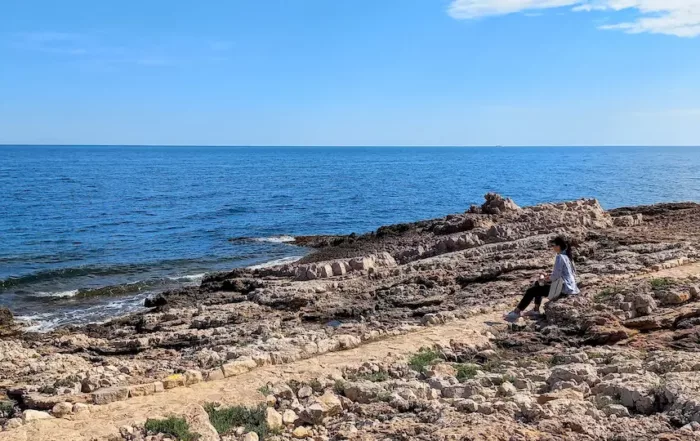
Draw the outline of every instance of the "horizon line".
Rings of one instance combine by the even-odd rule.
[[[582,144],[560,145],[551,144],[543,145],[527,145],[523,144],[509,145],[326,145],[320,144],[298,145],[290,145],[276,144],[272,145],[258,144],[249,145],[241,144],[141,144],[66,144],[62,143],[56,144],[6,143],[0,143],[0,148],[5,147],[130,147],[134,148],[143,147],[166,147],[215,148],[656,148],[660,147],[679,148],[699,148],[700,145],[684,144],[671,145],[661,144]]]

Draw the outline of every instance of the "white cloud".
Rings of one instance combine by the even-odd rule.
[[[619,30],[629,33],[653,33],[671,35],[682,37],[695,37],[700,35],[700,0],[453,0],[449,8],[450,15],[457,19],[472,19],[490,16],[504,15],[518,12],[548,9],[552,8],[571,7],[573,11],[579,12],[600,11],[609,11],[614,12],[627,10],[638,13],[632,21],[627,21],[601,26],[601,29],[612,30]]]

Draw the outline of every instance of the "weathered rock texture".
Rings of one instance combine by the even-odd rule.
[[[385,227],[367,235],[299,240],[320,248],[297,263],[262,269],[239,269],[206,277],[200,286],[165,293],[148,300],[149,312],[120,318],[104,324],[69,328],[42,335],[8,333],[0,342],[0,399],[12,404],[0,419],[6,427],[22,424],[22,409],[50,412],[57,418],[72,417],[92,406],[239,375],[266,364],[279,364],[322,353],[354,348],[365,342],[403,333],[417,326],[438,326],[457,317],[472,316],[505,302],[504,309],[540,274],[550,271],[553,257],[547,243],[554,234],[566,234],[578,243],[575,261],[583,295],[547,304],[544,318],[510,325],[494,324],[489,348],[455,344],[438,349],[443,364],[420,373],[405,366],[370,365],[334,381],[323,379],[304,391],[280,388],[269,416],[281,430],[280,440],[302,435],[325,439],[432,440],[593,440],[692,439],[700,421],[700,401],[695,374],[700,371],[700,308],[697,279],[686,276],[659,278],[653,272],[692,264],[700,255],[700,205],[670,204],[604,211],[595,199],[525,207],[490,193],[482,206],[440,219]],[[0,329],[16,326],[0,310]]]

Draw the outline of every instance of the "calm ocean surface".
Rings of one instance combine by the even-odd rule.
[[[284,243],[284,235],[366,232],[385,224],[418,220],[463,211],[489,191],[501,192],[522,205],[595,196],[605,208],[679,200],[700,201],[700,148],[293,148],[0,146],[0,304],[8,305],[16,314],[36,320],[40,330],[67,323],[85,323],[139,308],[146,295],[182,284],[196,283],[205,272],[259,264],[301,256],[305,251]],[[229,242],[229,238],[254,237],[260,240]]]

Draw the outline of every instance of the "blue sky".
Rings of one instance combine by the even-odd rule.
[[[139,0],[3,0],[0,4],[0,143],[246,145],[700,145],[700,0],[209,0],[205,1]]]

